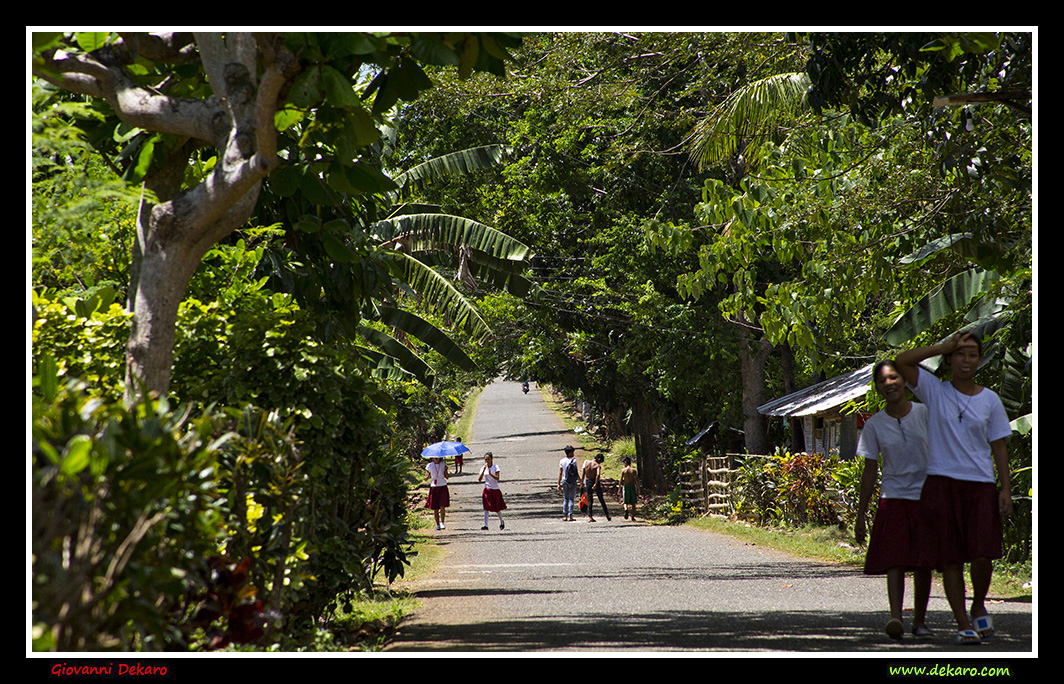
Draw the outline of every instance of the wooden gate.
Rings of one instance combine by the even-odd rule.
[[[680,499],[684,505],[705,514],[729,516],[734,512],[732,485],[731,455],[715,456],[704,455],[697,459],[683,462],[679,465]]]

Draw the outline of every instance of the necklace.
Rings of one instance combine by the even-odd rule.
[[[966,411],[974,395],[968,395],[967,401],[965,402],[963,406],[960,406],[960,400],[957,401],[959,409],[958,412],[958,422],[961,422]]]
[[[903,442],[907,443],[907,439],[905,431],[903,426],[901,417],[896,417],[897,422],[900,434],[903,438]]]
[[[887,415],[892,417],[897,421],[898,427],[904,442],[908,442],[903,425],[902,418],[907,416],[911,410],[911,404],[907,404],[897,409],[898,413],[892,413],[888,406]]]

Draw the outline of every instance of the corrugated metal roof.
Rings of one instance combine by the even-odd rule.
[[[871,373],[875,365],[874,363],[853,372],[839,376],[759,406],[758,411],[764,415],[790,417],[810,416],[826,411],[863,396],[869,390],[871,382]]]

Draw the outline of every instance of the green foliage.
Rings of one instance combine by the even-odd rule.
[[[390,580],[402,575],[408,547],[405,517],[405,462],[392,442],[390,398],[369,378],[369,369],[356,347],[335,343],[326,345],[316,340],[314,319],[292,303],[289,297],[264,291],[249,283],[234,301],[201,302],[190,298],[182,305],[173,389],[181,397],[206,398],[225,406],[259,408],[243,413],[235,432],[256,439],[229,460],[230,504],[236,512],[250,494],[262,511],[256,533],[239,545],[245,550],[256,548],[251,576],[277,582],[276,570],[287,562],[286,615],[318,616],[339,592],[367,588],[380,570]]]
[[[375,577],[401,577],[409,550],[405,518],[405,463],[388,422],[398,417],[390,398],[369,381],[367,367],[355,347],[316,343],[314,321],[283,295],[270,294],[253,276],[264,252],[241,243],[215,249],[191,289],[214,299],[189,299],[182,308],[174,392],[184,400],[238,407],[196,423],[200,435],[229,434],[212,454],[210,497],[200,493],[198,505],[211,506],[213,529],[203,533],[190,522],[183,523],[188,545],[199,544],[195,568],[172,563],[184,583],[156,581],[161,608],[141,631],[110,623],[96,632],[111,647],[170,648],[196,642],[198,648],[217,648],[230,644],[267,642],[303,618],[320,615],[338,594],[367,588]],[[34,299],[36,318],[32,338],[35,365],[45,371],[34,379],[38,391],[52,397],[60,384],[80,375],[107,401],[62,408],[65,423],[91,411],[121,412],[124,341],[128,334],[128,315],[100,295],[83,299]],[[86,617],[86,633],[53,624],[56,599],[42,594],[41,606],[52,606],[53,615],[41,614],[41,648],[89,640],[94,618]],[[107,596],[108,610],[127,617],[134,608],[119,579]],[[172,464],[151,469],[192,487],[198,479],[180,471],[189,458],[174,459]],[[104,470],[94,484],[100,492],[123,486],[122,474]],[[162,458],[162,445],[129,449],[129,458]],[[64,541],[43,531],[39,542],[62,549]],[[114,504],[136,513],[135,503],[114,497]],[[159,406],[157,420],[179,420]],[[85,451],[71,449],[79,464]],[[403,405],[437,398],[423,396]]]
[[[1003,521],[1003,539],[1004,561],[1012,563],[1030,563],[1033,558],[1033,502],[1034,498],[1033,485],[1033,466],[1014,467],[1011,473],[1013,489],[1013,514]],[[1010,455],[1012,463],[1029,463],[1031,447],[1029,443],[1030,436],[1014,436],[1010,441]],[[1014,458],[1017,453],[1027,457]]]
[[[758,524],[800,527],[807,525],[838,525],[846,514],[846,499],[837,495],[840,481],[849,481],[853,477],[846,474],[852,466],[832,455],[800,453],[793,454],[778,450],[775,454],[766,456],[748,455],[743,458],[735,478],[735,485],[738,489],[737,515],[755,520]],[[848,504],[856,507],[856,497]]]
[[[186,412],[173,412],[165,403],[137,405],[128,409],[103,400],[75,379],[60,380],[55,362],[42,356],[34,400],[31,459],[32,545],[31,591],[35,650],[81,651],[114,650],[165,650],[183,642],[182,620],[206,573],[206,559],[214,554],[223,529],[217,503],[217,462],[210,422]]]
[[[77,123],[102,121],[103,115],[90,104],[56,97],[52,89],[33,87],[31,166],[33,193],[31,209],[33,259],[32,272],[34,286],[57,290],[91,291],[108,287],[123,292],[128,280],[128,243],[133,233],[134,209],[142,191],[115,178],[111,169],[95,154],[87,137]]]
[[[211,565],[211,579],[193,625],[204,630],[203,638],[211,648],[254,641],[266,636],[270,628],[286,624],[283,617],[299,598],[308,580],[312,579],[307,566],[306,543],[295,535],[303,463],[291,419],[283,422],[274,414],[247,406],[243,411],[230,410],[227,425],[233,428],[220,457],[221,465],[220,490],[226,501],[226,536],[222,555]]]
[[[756,177],[745,178],[734,187],[715,179],[706,180],[696,212],[705,228],[700,231],[699,268],[678,277],[678,286],[687,296],[699,298],[726,291],[718,306],[725,319],[759,327],[772,344],[787,344],[797,351],[822,354],[829,349],[848,354],[875,344],[867,329],[887,313],[884,297],[920,290],[921,280],[899,278],[896,266],[897,249],[912,238],[895,224],[896,208],[885,206],[878,196],[877,178],[882,182],[899,152],[887,147],[885,134],[864,131],[841,117],[765,153]],[[673,232],[654,231],[652,238],[670,247],[680,241]],[[923,183],[910,177],[911,191],[927,190]]]
[[[91,386],[95,394],[109,402],[116,402],[122,397],[125,369],[124,352],[129,333],[129,315],[121,306],[111,301],[112,294],[103,292],[91,297],[52,299],[33,290],[31,294],[34,317],[31,333],[31,349],[34,366],[38,365],[46,358],[53,359],[57,366],[57,371],[62,381],[77,378]]]

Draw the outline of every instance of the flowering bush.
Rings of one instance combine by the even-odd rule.
[[[849,485],[839,486],[852,480],[853,462],[841,461],[833,454],[789,453],[778,449],[774,455],[747,455],[741,462],[735,477],[738,498],[737,513],[760,524],[774,524],[796,526],[837,524],[848,517],[849,501],[857,499],[848,495]]]

